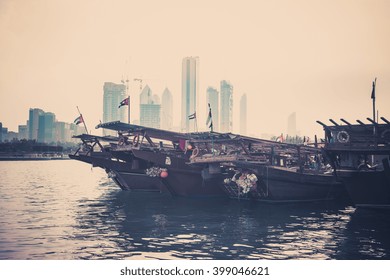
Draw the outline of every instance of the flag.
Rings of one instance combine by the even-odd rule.
[[[276,142],[282,142],[280,143],[284,142],[283,136],[283,132],[279,137],[276,138]]]
[[[206,123],[207,126],[211,121],[212,124],[212,115],[211,108],[210,104],[208,104],[209,108],[209,112],[208,117]]]
[[[196,112],[188,116],[189,120],[196,119]]]
[[[120,108],[122,106],[128,105],[127,106],[129,105],[129,97],[127,97],[127,98],[121,101],[119,106],[117,107]]]
[[[372,86],[372,90],[371,99],[375,99],[375,92],[376,82],[376,78],[374,82],[373,80]]]
[[[84,122],[82,115],[80,113],[80,116],[75,119],[74,122],[76,125],[77,125]]]
[[[212,133],[213,129],[213,121],[211,120],[209,127]]]

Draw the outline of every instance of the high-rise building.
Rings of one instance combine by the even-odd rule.
[[[292,112],[288,117],[287,134],[290,136],[295,136],[297,135],[296,122],[296,112]]]
[[[199,79],[199,57],[185,57],[182,61],[182,85],[181,118],[181,126],[182,130],[187,132],[191,131],[195,131],[195,120],[189,120],[188,116],[196,113],[197,107],[197,98]]]
[[[241,98],[240,101],[240,134],[242,135],[246,135],[247,133],[247,97],[245,93],[244,93]]]
[[[212,112],[213,128],[214,131],[219,131],[219,93],[216,89],[212,87],[208,87],[207,90],[206,94],[206,98],[207,104],[210,104],[211,112]]]
[[[105,82],[103,88],[103,123],[114,121],[119,121],[126,122],[127,106],[121,106],[121,108],[118,108],[121,101],[126,98],[126,84],[117,84],[110,82]],[[107,130],[103,129],[103,135],[107,135],[114,132]]]
[[[55,125],[55,130],[56,132],[55,137],[55,141],[58,142],[64,143],[71,142],[71,133],[70,124],[65,122],[56,122]]]
[[[29,113],[29,125],[28,129],[29,137],[27,137],[31,140],[38,140],[39,119],[39,116],[43,114],[45,112],[41,109],[37,108],[30,108]]]
[[[18,139],[28,139],[28,129],[27,125],[19,125],[18,128]]]
[[[151,90],[149,86],[147,84],[142,91],[140,95],[140,125],[143,126],[155,128],[160,128],[160,115],[161,107],[159,98],[157,95],[153,95]]]
[[[224,80],[222,80],[220,84],[220,118],[220,132],[231,132],[233,127],[233,87],[228,81]]]
[[[55,115],[49,112],[45,112],[40,115],[39,114],[38,134],[38,142],[43,143],[50,143],[54,141],[55,141]]]
[[[162,110],[161,119],[161,126],[162,128],[167,130],[171,130],[173,126],[173,100],[172,95],[168,88],[165,88],[165,89],[162,95],[161,112]]]

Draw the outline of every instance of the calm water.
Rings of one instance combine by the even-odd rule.
[[[361,211],[349,206],[328,203],[293,205],[268,205],[233,201],[226,199],[195,199],[173,198],[168,195],[132,193],[122,191],[108,179],[104,171],[79,162],[68,161],[22,162],[0,162],[0,259],[390,259],[390,215],[373,211]]]

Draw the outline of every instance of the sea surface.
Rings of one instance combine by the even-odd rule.
[[[104,171],[84,163],[71,160],[51,161],[0,162],[0,259],[28,260],[33,259],[43,260],[52,259],[66,260],[83,259],[237,259],[322,259],[354,259],[390,259],[390,213],[357,209],[345,204],[327,203],[315,203],[272,205],[225,199],[202,199],[174,198],[167,194],[124,192],[109,179]]]

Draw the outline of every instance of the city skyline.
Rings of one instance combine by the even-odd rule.
[[[352,122],[372,116],[371,83],[377,76],[377,107],[379,115],[390,119],[390,70],[387,62],[390,58],[390,19],[387,15],[390,5],[389,1],[328,1],[324,3],[309,1],[246,1],[239,3],[220,1],[199,1],[194,8],[181,1],[139,3],[135,1],[115,1],[116,5],[111,3],[47,1],[39,0],[27,3],[18,0],[6,1],[0,3],[0,42],[2,49],[0,58],[0,122],[14,132],[28,118],[28,108],[42,108],[57,115],[59,119],[72,122],[79,107],[93,133],[102,116],[101,85],[106,81],[120,82],[121,77],[129,77],[129,93],[133,101],[139,95],[139,84],[133,78],[141,78],[160,94],[168,86],[175,100],[180,100],[182,57],[198,56],[201,62],[199,74],[199,97],[198,120],[199,130],[207,130],[205,123],[207,111],[205,94],[208,86],[216,86],[222,80],[230,80],[238,96],[245,92],[248,98],[247,130],[249,135],[267,133],[276,135],[286,131],[286,120],[291,112],[297,112],[297,122],[302,135],[322,134],[322,128],[315,121],[344,118]],[[179,127],[181,106],[173,103],[173,125]],[[233,132],[239,133],[238,113],[234,115]],[[131,117],[139,115],[139,105],[135,104]],[[148,11],[149,21],[143,21],[141,10]],[[235,99],[233,111],[238,112],[239,101]],[[159,46],[155,42],[165,42]]]

